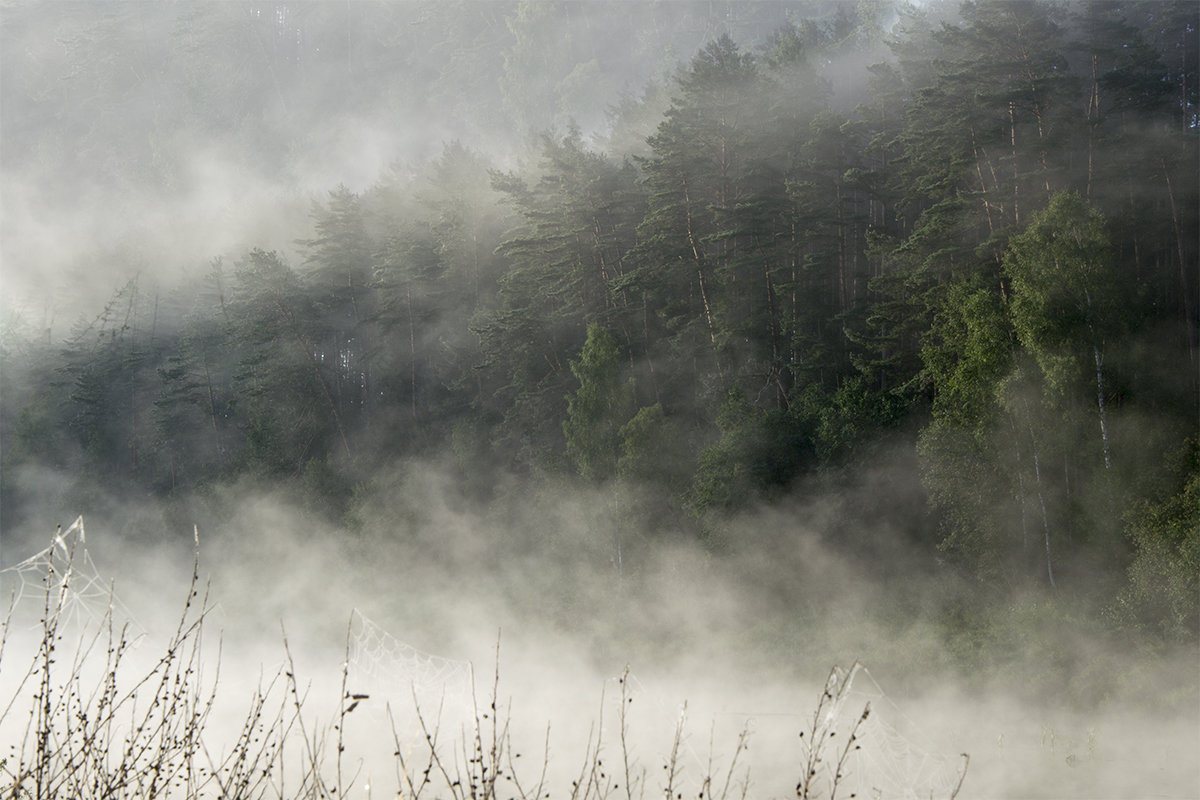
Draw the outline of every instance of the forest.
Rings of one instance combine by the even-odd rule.
[[[887,487],[828,525],[830,545],[895,571],[862,521],[886,516],[902,541],[970,594],[943,609],[964,664],[980,657],[970,644],[1020,592],[1105,632],[1194,647],[1200,632],[1200,161],[1200,21],[1192,0],[724,3],[421,3],[5,4],[3,48],[5,208],[34,208],[5,215],[5,304],[0,354],[0,530],[30,531],[46,517],[126,504],[161,502],[184,539],[192,532],[191,499],[233,485],[281,486],[297,506],[353,536],[389,474],[423,462],[448,471],[457,502],[485,509],[537,491],[601,491],[627,536],[605,558],[626,572],[660,543],[695,542],[719,565],[737,515],[855,486],[871,473]],[[236,172],[286,181],[339,145],[329,123],[398,129],[406,143],[376,174],[332,176],[288,213],[229,247],[181,218],[162,249],[142,244],[155,206],[195,187],[197,152],[236,153]],[[61,208],[146,220],[93,243],[70,227],[52,249],[26,247],[26,216],[51,229]]]

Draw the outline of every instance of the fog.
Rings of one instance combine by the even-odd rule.
[[[348,693],[370,695],[343,721],[349,786],[376,796],[405,788],[395,774],[393,729],[410,757],[423,746],[413,700],[444,742],[471,736],[473,714],[500,715],[524,782],[537,780],[545,758],[550,795],[571,792],[599,735],[611,771],[627,749],[631,776],[645,772],[643,791],[661,791],[663,764],[676,764],[680,791],[700,792],[703,775],[723,776],[743,731],[749,748],[735,762],[734,783],[758,798],[791,795],[803,764],[799,732],[809,730],[828,669],[862,663],[842,712],[852,718],[869,702],[876,726],[859,735],[864,757],[853,762],[846,785],[888,796],[948,793],[969,763],[959,797],[1189,797],[1195,786],[1194,652],[1143,654],[1048,618],[1037,640],[1014,641],[1008,664],[980,664],[975,675],[950,669],[951,653],[926,612],[968,586],[948,587],[929,560],[914,552],[885,521],[856,518],[864,496],[822,496],[732,519],[720,559],[689,541],[638,547],[646,531],[611,529],[612,493],[558,489],[532,496],[514,481],[510,508],[483,510],[465,502],[436,463],[401,464],[362,498],[360,532],[337,531],[297,509],[297,499],[256,486],[237,487],[191,504],[185,515],[206,521],[197,549],[204,598],[205,678],[217,686],[219,701],[206,727],[211,748],[227,747],[246,715],[255,688],[293,670],[306,693],[307,724],[331,738],[345,663]],[[114,576],[118,610],[146,632],[125,667],[135,677],[150,668],[186,601],[191,562],[188,537],[166,528],[181,512],[158,515],[148,506],[134,520],[121,511],[86,519],[88,547],[103,578]],[[425,683],[419,668],[375,651],[382,633],[439,662],[442,683]],[[848,518],[870,530],[871,551],[850,554],[827,539]],[[10,679],[33,651],[26,628],[10,624],[4,658]],[[623,565],[616,565],[615,536],[625,538]],[[471,671],[446,673],[444,660]],[[684,734],[672,757],[676,725]],[[623,724],[616,716],[632,700]]]
[[[338,184],[360,192],[378,181],[392,163],[414,163],[438,155],[444,142],[461,140],[504,165],[520,158],[542,130],[577,124],[597,138],[608,134],[607,112],[626,96],[639,96],[649,80],[666,81],[680,63],[711,38],[730,31],[751,42],[760,41],[789,14],[786,3],[679,6],[683,16],[651,4],[632,4],[635,15],[622,18],[594,3],[567,3],[559,15],[528,8],[530,31],[507,22],[517,5],[499,0],[448,7],[435,3],[211,3],[192,8],[151,8],[140,3],[4,4],[3,220],[0,262],[6,309],[35,325],[50,316],[69,326],[79,314],[97,313],[106,292],[138,275],[172,286],[213,255],[242,253],[251,246],[288,251],[312,203]],[[561,49],[563,41],[584,41],[588,54]],[[110,259],[96,264],[96,253],[111,253]],[[550,42],[560,50],[537,55]]]
[[[822,469],[780,468],[778,448],[742,459],[720,381],[744,368],[750,406],[790,392],[776,373],[760,380],[750,333],[716,331],[712,318],[737,319],[737,304],[710,311],[704,273],[686,299],[707,314],[707,327],[644,322],[645,346],[619,358],[632,409],[667,406],[683,433],[651,441],[637,473],[630,444],[599,479],[574,466],[562,419],[580,384],[590,325],[636,308],[626,297],[579,321],[557,306],[504,306],[529,277],[507,271],[546,219],[597,186],[646,187],[653,137],[682,93],[694,53],[726,36],[798,85],[779,113],[849,149],[871,117],[871,65],[913,57],[886,42],[902,20],[957,20],[957,6],[799,2],[24,3],[5,0],[0,11],[0,344],[3,354],[0,596],[12,596],[0,656],[0,796],[35,778],[12,771],[46,748],[41,709],[70,728],[75,697],[104,697],[114,630],[129,622],[119,685],[152,698],[139,679],[186,653],[179,692],[203,706],[205,767],[245,746],[248,717],[262,698],[290,754],[258,788],[275,797],[321,781],[351,797],[418,796],[414,776],[434,774],[427,796],[488,797],[453,781],[478,771],[500,724],[507,797],[802,797],[814,736],[830,723],[811,797],[1184,798],[1200,796],[1200,652],[1194,639],[1108,625],[1135,552],[1123,527],[1157,495],[1128,488],[1163,483],[1180,426],[1154,415],[1193,387],[1157,349],[1195,338],[1175,317],[1112,348],[1114,426],[1120,471],[1085,485],[1086,453],[1053,463],[1066,488],[1035,486],[1041,510],[1085,520],[1063,547],[1062,589],[1047,594],[1041,550],[1026,545],[993,573],[972,567],[1003,549],[988,540],[966,556],[930,500],[928,453],[915,445],[932,403],[923,393],[913,420],[871,429],[843,405],[803,418],[812,439],[859,451],[796,445]],[[261,250],[308,280],[339,195],[360,199],[374,247],[366,279],[383,297],[354,336],[329,323],[335,346],[289,330],[297,348],[256,351],[249,272]],[[850,287],[884,275],[866,241],[896,202],[862,189],[864,213],[826,235],[860,277],[840,278],[841,306],[813,334],[857,324]],[[71,364],[99,362],[104,344],[122,344],[153,385],[128,418],[124,384],[111,407],[93,399]],[[1015,491],[982,471],[970,506],[998,530],[1038,542],[1032,480]],[[1029,422],[1035,466],[1042,441],[1095,443],[1088,394]],[[535,205],[573,145],[606,156],[613,169]],[[272,366],[317,378],[319,400],[289,405],[267,389]],[[622,235],[590,216],[606,287],[651,280],[605,259]],[[761,174],[810,158],[787,191],[821,191],[826,156],[798,147]],[[999,425],[975,437],[1013,475],[1024,466],[1018,435]],[[84,609],[82,626],[63,619],[55,668],[42,636],[56,601]],[[779,288],[766,279],[767,305],[805,290],[837,297],[837,281]],[[655,243],[646,223],[631,223],[621,259]],[[72,543],[75,574],[61,585],[63,561],[22,563],[48,546],[58,560]],[[84,410],[48,420],[71,396],[109,422],[105,434]],[[837,191],[861,192],[847,164],[830,165]],[[780,30],[800,31],[813,57],[790,56]],[[1185,260],[1179,221],[1154,229]],[[1015,405],[1020,382],[999,378],[992,398]],[[446,767],[422,761],[434,729]],[[693,340],[727,348],[711,368]],[[182,374],[187,396],[173,413],[169,385]],[[1166,388],[1139,407],[1136,380]],[[860,747],[827,772],[852,730]],[[777,418],[803,406],[799,379]],[[355,312],[359,279],[337,274]],[[133,737],[132,711],[105,734]],[[427,258],[453,286],[424,282]],[[751,483],[774,469],[788,475],[763,489]],[[549,294],[568,310],[576,283]],[[196,797],[191,777],[168,795]],[[260,410],[287,422],[276,436]],[[520,323],[479,345],[511,317]],[[804,270],[827,263],[805,251]],[[325,433],[294,432],[317,419]],[[318,299],[311,314],[336,318]]]

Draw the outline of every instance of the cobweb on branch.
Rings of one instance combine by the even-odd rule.
[[[778,780],[779,775],[800,777],[804,771],[805,743],[824,731],[809,796],[891,800],[953,800],[964,782],[967,763],[965,756],[938,746],[882,689],[864,665],[857,662],[849,668],[835,668],[829,675],[814,724],[814,713],[777,710],[743,711],[727,708],[714,712],[707,726],[703,710],[690,719],[687,704],[675,705],[649,689],[628,668],[623,676],[610,679],[608,702],[624,705],[630,695],[638,699],[632,707],[639,716],[635,729],[650,728],[659,746],[677,726],[684,726],[677,753],[672,756],[678,768],[674,787],[685,796],[696,797],[714,768],[723,775],[728,772],[731,746],[739,729],[751,733],[749,751],[732,774],[735,786],[745,770],[751,782]],[[831,772],[852,733],[848,756],[834,793]],[[800,731],[808,731],[797,748],[780,751],[773,743],[795,740]],[[704,753],[706,747],[713,748],[714,734],[721,749],[714,764],[712,753]],[[609,712],[610,725],[619,727],[617,718]]]
[[[851,761],[847,784],[859,798],[901,798],[905,800],[922,800],[926,798],[955,798],[965,778],[969,757],[965,754],[948,754],[930,749],[919,742],[920,733],[917,727],[884,692],[864,665],[856,664],[849,672],[847,701],[841,710],[852,717],[869,703],[871,711],[858,735],[861,746]]]
[[[397,639],[354,608],[351,618],[349,658],[350,673],[357,680],[365,682],[373,691],[396,700],[398,709],[411,708],[414,702],[423,714],[431,715],[441,709],[453,713],[470,713],[473,700],[473,668],[471,662],[451,659],[426,653]]]
[[[119,623],[126,623],[139,635],[145,631],[115,594],[111,582],[102,578],[88,550],[83,519],[81,515],[65,530],[58,528],[50,545],[16,565],[0,570],[0,577],[5,588],[11,592],[13,610],[27,614],[36,605],[39,611],[49,608],[59,626],[81,628],[102,623],[108,617]]]

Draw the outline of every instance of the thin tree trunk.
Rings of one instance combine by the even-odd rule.
[[[652,346],[649,328],[649,323],[648,304],[645,292],[642,292],[642,321],[645,358],[650,376],[653,394],[656,403],[661,401],[656,371],[654,365],[654,359],[652,355]]]
[[[1025,77],[1031,97],[1035,98],[1032,104],[1032,108],[1037,128],[1039,148],[1039,157],[1045,190],[1048,196],[1051,191],[1049,180],[1049,171],[1047,161],[1046,136],[1042,107],[1041,103],[1036,99],[1038,95],[1037,84],[1029,50],[1020,21],[1016,21],[1017,41],[1020,47],[1022,61],[1025,66]],[[1014,171],[1016,170],[1015,159],[1015,145],[1014,148]],[[1013,106],[1010,102],[1010,120]]]
[[[1096,127],[1099,121],[1099,105],[1098,56],[1094,53],[1091,58],[1092,86],[1087,116],[1088,120],[1088,141],[1087,174],[1085,198],[1090,205],[1091,201],[1094,169],[1094,141]]]
[[[972,141],[972,147],[978,180],[980,184],[981,194],[986,216],[989,234],[994,234],[994,226],[991,209],[991,204],[987,196],[988,188],[982,170],[982,166],[980,162],[980,154],[974,129],[973,127],[971,131]]]
[[[215,394],[212,378],[207,355],[207,347],[201,353],[202,364],[204,372],[209,410],[214,442],[219,459],[223,454],[223,450],[217,416]]]
[[[593,214],[592,221],[592,237],[599,264],[601,281],[605,287],[605,292],[604,303],[606,308],[610,306],[610,293],[607,288],[611,279],[604,251],[604,247],[601,234],[601,226],[598,218]]]
[[[1104,399],[1103,360],[1100,343],[1092,321],[1092,304],[1090,291],[1085,289],[1085,296],[1089,321],[1088,325],[1093,347],[1097,389],[1097,403],[1106,469],[1111,469],[1111,449],[1107,426],[1106,409]]]
[[[1022,454],[1019,442],[1019,433],[1015,417],[1010,412],[1008,416],[1013,433],[1012,437],[1016,451],[1016,475],[1018,484],[1017,493],[1019,500],[1019,505],[1022,539],[1022,555],[1028,551],[1028,531],[1026,507],[1026,501],[1022,463]]]
[[[1191,297],[1188,285],[1183,239],[1175,197],[1169,171],[1164,159],[1160,159],[1170,201],[1173,223],[1176,239],[1180,284],[1189,354],[1189,359],[1194,365],[1196,361],[1191,303]]]
[[[848,271],[847,236],[845,214],[840,182],[837,189],[838,263],[838,293],[837,302],[839,311],[845,311],[849,304],[849,297],[847,275]]]
[[[1047,572],[1051,588],[1056,588],[1052,564],[1050,541],[1050,530],[1040,474],[1040,459],[1035,445],[1033,451],[1033,461],[1035,469],[1035,478],[1043,525]],[[1032,426],[1029,433],[1033,436]]]
[[[288,321],[292,335],[296,342],[304,351],[312,368],[314,376],[321,388],[331,412],[341,442],[348,459],[352,456],[342,420],[336,401],[324,377],[321,373],[320,367],[312,348],[300,333],[293,314],[276,298],[276,307],[284,319]]]
[[[1050,530],[1048,514],[1044,497],[1043,486],[1040,471],[1040,458],[1037,445],[1037,437],[1030,419],[1031,409],[1026,401],[1026,408],[1027,428],[1030,436],[1031,452],[1034,468],[1036,490],[1042,519],[1047,573],[1051,588],[1056,588],[1051,555]]]
[[[1013,215],[1015,224],[1020,224],[1019,178],[1019,173],[1015,140],[1015,103],[1010,101],[1009,106],[1010,136],[1010,149],[1012,161],[1013,196]]]
[[[1100,426],[1103,444],[1105,468],[1110,470],[1112,465],[1110,441],[1107,426],[1102,365],[1102,356],[1099,346],[1094,344],[1093,347],[1096,371],[1097,391],[1097,398]]]
[[[339,437],[347,457],[351,457],[351,451],[338,408],[334,397],[326,381],[320,372],[320,368],[315,356],[310,348],[306,348],[306,352],[316,378],[321,387],[332,414]],[[300,346],[305,346],[303,340],[297,336]]]
[[[715,352],[716,347],[715,330],[705,282],[703,267],[703,258],[699,250],[694,232],[689,191],[685,180],[684,185],[685,216],[688,240],[696,266],[699,290],[705,318]]]

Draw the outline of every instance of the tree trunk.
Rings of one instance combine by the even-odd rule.
[[[1089,320],[1089,327],[1091,334],[1096,373],[1097,395],[1097,401],[1105,464],[1105,469],[1111,469],[1111,449],[1107,426],[1106,409],[1104,400],[1103,359],[1099,342],[1093,324]],[[1092,315],[1092,304],[1090,291],[1085,290],[1085,295],[1089,319]]]
[[[1035,470],[1035,477],[1038,498],[1040,506],[1043,524],[1047,572],[1051,588],[1056,588],[1052,564],[1050,541],[1050,531],[1047,512],[1042,487],[1039,456],[1035,447],[1033,451],[1033,459]]]
[[[342,419],[335,399],[326,380],[321,373],[319,364],[310,343],[305,340],[296,323],[295,317],[290,308],[285,307],[283,303],[276,298],[275,305],[282,318],[287,321],[292,335],[297,344],[305,353],[317,381],[328,405],[337,431],[345,453],[348,458],[352,456]]]
[[[715,329],[708,297],[703,268],[703,258],[700,252],[694,231],[692,216],[692,207],[689,191],[685,180],[684,187],[684,201],[687,235],[689,244],[692,252],[697,273],[699,291],[702,302],[704,315],[712,343],[714,347],[714,353],[716,348]]]
[[[1037,438],[1031,422],[1026,422],[1031,441],[1031,452],[1033,460],[1036,490],[1040,508],[1043,527],[1047,574],[1051,588],[1056,588],[1051,556],[1050,529],[1040,470],[1040,459],[1037,446]]]
[[[1103,444],[1105,468],[1110,470],[1112,465],[1110,441],[1107,426],[1102,366],[1102,357],[1099,346],[1094,344],[1093,348],[1096,371],[1097,391],[1097,398],[1100,426]]]
[[[1169,170],[1163,158],[1161,162],[1168,192],[1176,241],[1176,245],[1179,268],[1180,285],[1189,355],[1189,359],[1194,367],[1196,363],[1195,338],[1193,331],[1192,300],[1188,284],[1186,261],[1184,255],[1183,239],[1177,207]]]

